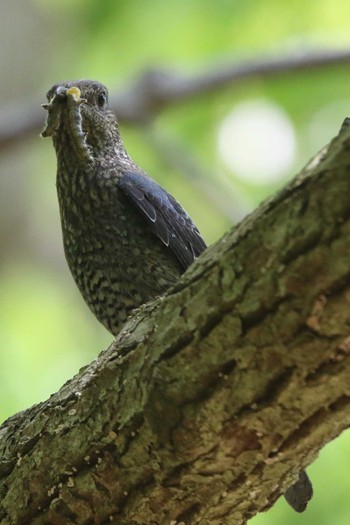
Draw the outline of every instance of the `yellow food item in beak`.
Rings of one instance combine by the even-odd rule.
[[[74,86],[67,90],[67,95],[71,95],[76,98],[80,98],[81,92],[79,88]]]

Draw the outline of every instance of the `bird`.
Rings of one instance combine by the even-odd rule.
[[[108,89],[96,81],[81,80],[56,84],[47,93],[48,102],[42,106],[48,110],[47,122],[41,136],[52,136],[57,158],[57,187],[65,256],[74,279],[85,301],[96,317],[113,335],[117,335],[132,310],[162,294],[178,281],[179,277],[206,248],[203,238],[189,216],[175,198],[160,186],[135,164],[126,151],[119,133],[117,118],[108,106]]]
[[[126,150],[120,135],[117,117],[109,107],[107,88],[96,80],[75,80],[55,84],[47,93],[47,101],[43,106],[48,112],[46,123],[41,135],[45,137],[52,137],[57,159],[57,175],[56,180],[65,256],[72,275],[85,301],[95,316],[113,335],[117,335],[132,311],[166,292],[206,248],[206,243],[192,220],[175,198],[159,185],[132,160]],[[303,512],[312,496],[312,485],[305,471],[301,471],[297,480],[285,493],[286,500],[298,512]]]

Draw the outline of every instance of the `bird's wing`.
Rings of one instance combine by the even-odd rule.
[[[198,230],[190,218],[177,201],[154,181],[142,173],[134,172],[125,172],[118,182],[120,188],[123,192],[131,201],[141,215],[146,221],[151,230],[165,245],[171,249],[185,269],[201,254],[206,247],[205,243]]]

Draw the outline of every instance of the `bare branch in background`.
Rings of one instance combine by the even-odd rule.
[[[262,56],[257,59],[237,61],[220,65],[214,65],[203,72],[192,75],[181,75],[180,73],[161,70],[151,70],[144,73],[131,85],[122,91],[111,96],[111,104],[122,122],[140,123],[149,120],[166,107],[194,97],[227,87],[252,76],[259,76],[263,77],[307,70],[316,69],[343,64],[350,64],[350,49],[338,50],[310,51],[270,57]],[[44,115],[40,108],[40,104],[45,101],[43,96],[40,100],[20,104],[14,103],[12,107],[6,106],[0,108],[0,150],[29,136],[34,133],[38,133],[43,124]]]

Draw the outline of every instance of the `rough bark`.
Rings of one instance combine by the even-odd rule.
[[[350,129],[346,124],[337,138],[288,186],[202,255],[167,296],[141,309],[131,318],[113,344],[50,399],[9,419],[0,430],[0,524],[97,524],[114,523],[119,525],[208,524],[214,525],[241,524],[257,512],[268,509],[296,477],[300,469],[313,462],[322,446],[350,425],[350,199]]]

